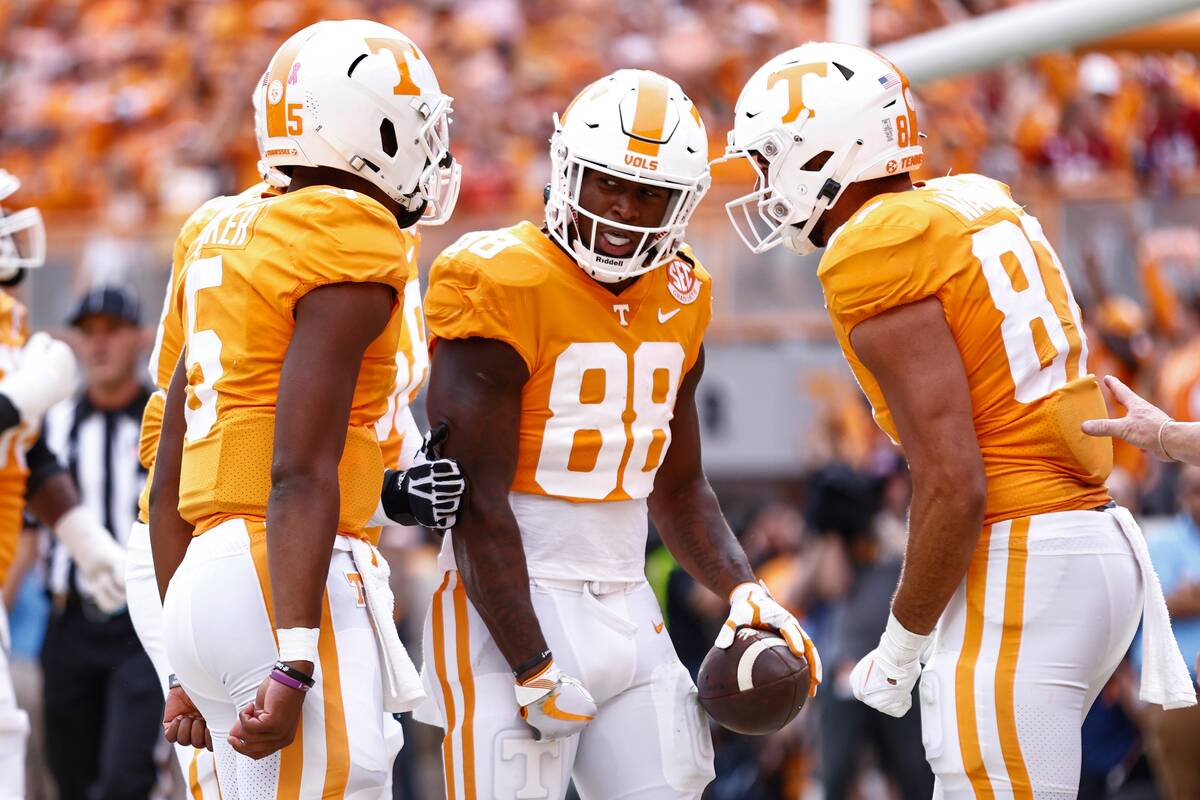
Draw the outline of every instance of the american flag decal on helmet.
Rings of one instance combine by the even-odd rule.
[[[890,72],[877,79],[884,89],[889,89],[900,84],[901,82],[897,74]]]

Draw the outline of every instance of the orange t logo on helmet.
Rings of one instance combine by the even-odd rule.
[[[803,77],[808,74],[814,74],[820,77],[825,77],[827,73],[827,63],[810,63],[790,65],[770,75],[767,84],[768,91],[780,80],[786,81],[788,85],[789,97],[789,107],[782,119],[782,123],[789,123],[796,120],[801,110],[808,110],[811,117],[816,113],[803,104],[803,92],[802,85]]]
[[[420,95],[420,90],[411,77],[406,55],[411,53],[415,59],[421,59],[421,54],[415,46],[408,42],[382,38],[368,38],[364,40],[371,52],[380,53],[384,50],[388,50],[394,55],[400,74],[400,80],[393,89],[393,95]]]

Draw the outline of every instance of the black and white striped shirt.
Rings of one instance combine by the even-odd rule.
[[[119,410],[107,411],[96,408],[84,394],[61,403],[48,411],[43,424],[43,434],[50,449],[68,470],[78,487],[82,503],[123,545],[137,516],[138,499],[146,478],[146,472],[140,464],[138,448],[142,415],[151,390],[143,388],[128,405]],[[47,586],[52,594],[82,592],[71,557],[52,536],[48,557]]]

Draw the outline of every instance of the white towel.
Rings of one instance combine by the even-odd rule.
[[[1169,614],[1159,579],[1151,562],[1143,534],[1128,510],[1120,506],[1107,510],[1117,522],[1130,545],[1141,572],[1143,587],[1142,645],[1143,661],[1139,696],[1142,701],[1171,709],[1196,705],[1196,692],[1187,667],[1171,628]]]
[[[368,613],[374,630],[380,657],[385,711],[396,713],[410,711],[426,697],[420,677],[399,636],[393,619],[394,597],[389,585],[390,567],[382,555],[368,542],[351,537],[351,555],[361,576]]]

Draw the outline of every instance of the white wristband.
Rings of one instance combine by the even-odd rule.
[[[912,662],[919,658],[931,634],[917,634],[907,630],[897,619],[894,614],[890,614],[883,636],[881,638],[881,646],[895,661],[898,665]]]
[[[276,630],[280,662],[305,661],[313,663],[317,662],[317,650],[319,634],[319,628],[291,628]]]

